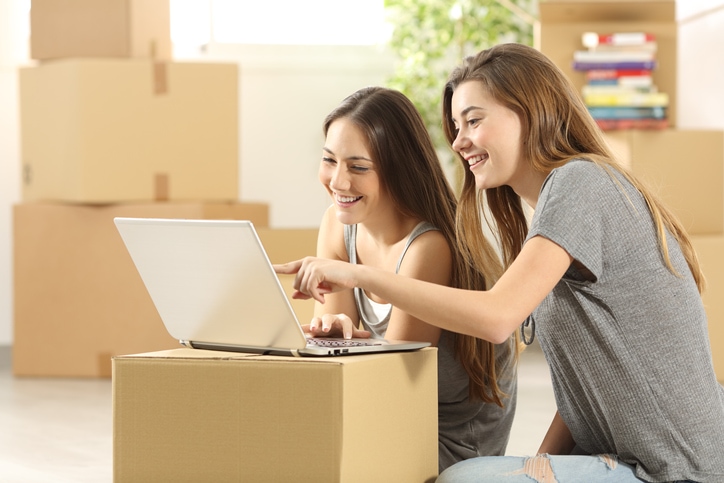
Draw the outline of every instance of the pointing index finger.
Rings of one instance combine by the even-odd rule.
[[[281,274],[296,274],[300,268],[302,262],[301,260],[297,260],[283,264],[273,264],[273,267],[276,273]]]

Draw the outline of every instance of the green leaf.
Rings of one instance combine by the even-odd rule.
[[[461,62],[464,57],[502,42],[514,42],[533,45],[533,27],[497,0],[385,0],[384,4],[387,18],[393,28],[388,46],[398,59],[395,71],[387,82],[388,87],[399,90],[408,96],[417,107],[425,121],[434,143],[440,149],[448,149],[442,132],[441,107],[442,90],[450,70]],[[537,17],[537,0],[510,0],[519,8]]]

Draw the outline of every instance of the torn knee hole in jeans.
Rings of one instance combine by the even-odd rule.
[[[534,457],[526,458],[523,468],[511,473],[511,475],[517,475],[524,474],[537,483],[558,483],[549,458],[548,454],[542,454]],[[599,460],[606,465],[609,470],[614,470],[618,465],[618,461],[616,455],[606,454],[598,455]]]
[[[602,455],[598,455],[599,459],[611,470],[615,470],[618,465],[618,460],[616,455],[610,454],[600,454]]]

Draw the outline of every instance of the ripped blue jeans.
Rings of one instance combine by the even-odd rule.
[[[496,456],[472,458],[458,463],[444,470],[437,479],[435,483],[471,483],[484,482],[537,483],[638,483],[642,481],[635,476],[633,467],[622,462],[614,455],[597,455],[593,456],[575,455],[556,456],[552,455],[539,455],[534,457]]]

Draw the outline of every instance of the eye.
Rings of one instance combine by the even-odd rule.
[[[479,118],[471,118],[466,121],[467,125],[471,126],[475,126],[480,120]]]
[[[335,159],[324,156],[323,155],[322,161],[323,163],[332,165],[336,165],[336,161]]]
[[[370,169],[369,167],[360,165],[353,165],[349,168],[352,170],[360,173],[369,171]]]

